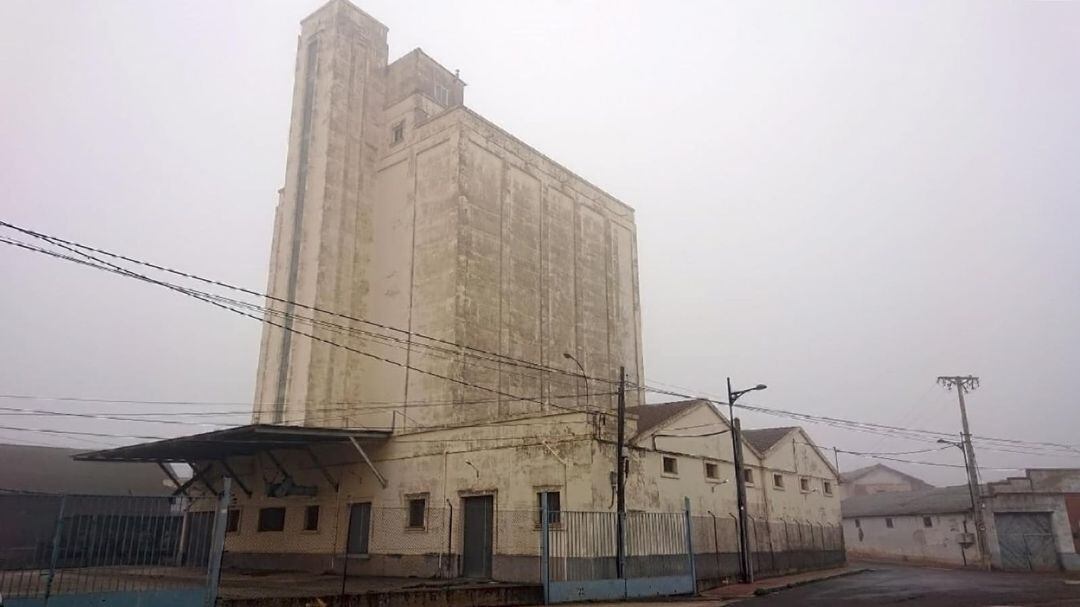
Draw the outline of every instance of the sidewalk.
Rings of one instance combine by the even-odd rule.
[[[726,585],[701,592],[700,599],[725,600],[747,598],[793,587],[843,576],[860,573],[869,570],[863,567],[848,567],[839,568],[816,571],[786,576],[766,578],[752,583]]]

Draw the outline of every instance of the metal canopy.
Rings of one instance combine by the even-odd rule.
[[[271,450],[306,449],[313,445],[340,443],[348,444],[368,440],[386,440],[392,433],[387,430],[366,430],[254,424],[217,431],[79,454],[73,459],[85,461],[183,463],[203,461],[223,461],[227,458],[253,455]]]

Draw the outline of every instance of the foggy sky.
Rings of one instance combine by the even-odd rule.
[[[958,433],[956,397],[933,384],[936,375],[977,373],[984,383],[968,400],[974,434],[1077,444],[1080,340],[1080,4],[999,2],[552,2],[360,0],[357,5],[389,26],[391,60],[418,45],[467,81],[466,105],[637,209],[646,380],[723,397],[726,374],[739,385],[770,384],[744,401],[776,408]],[[0,218],[263,290],[277,190],[282,186],[298,23],[321,2],[6,1],[0,4],[0,183],[4,184]],[[251,402],[257,360],[259,325],[170,292],[0,246],[0,393],[89,396],[123,399]],[[0,425],[162,436],[200,431],[194,426],[0,415]],[[905,451],[931,445],[806,424],[818,444],[852,450]],[[1,400],[0,406],[85,412],[160,411],[168,407]],[[1080,460],[978,451],[985,467],[1080,466]],[[137,439],[73,438],[0,430],[0,439],[90,448]],[[962,482],[961,470],[895,464],[934,483]],[[961,465],[960,453],[950,449],[906,458]],[[793,425],[783,418],[747,414],[746,426]],[[217,405],[242,414],[224,421],[245,423],[250,406]],[[841,455],[842,470],[875,462]]]

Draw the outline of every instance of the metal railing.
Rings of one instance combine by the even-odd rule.
[[[0,592],[6,598],[31,598],[70,594],[150,591],[207,585],[207,568],[211,561],[213,532],[217,498],[58,495],[6,492],[0,495]]]

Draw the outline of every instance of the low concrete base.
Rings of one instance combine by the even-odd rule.
[[[422,588],[375,592],[344,596],[338,594],[301,597],[280,597],[229,599],[218,599],[219,607],[308,607],[313,604],[328,607],[510,607],[543,604],[543,591],[539,585],[484,585],[435,588]]]

